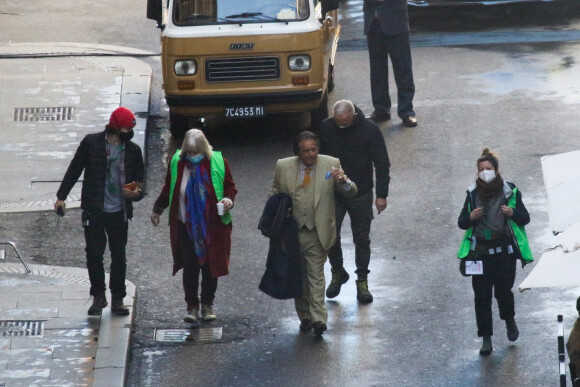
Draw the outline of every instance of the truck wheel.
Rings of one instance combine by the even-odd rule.
[[[170,127],[169,129],[171,134],[175,137],[179,138],[183,138],[185,134],[189,129],[189,117],[185,116],[181,116],[170,112]]]
[[[320,105],[317,109],[311,112],[311,116],[310,131],[314,132],[318,131],[323,120],[328,119],[328,95],[329,94],[325,93]]]
[[[334,70],[334,66],[331,64],[329,64],[328,79],[328,83],[327,88],[329,93],[333,91],[335,86]]]

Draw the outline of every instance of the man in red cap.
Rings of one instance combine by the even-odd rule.
[[[129,315],[129,310],[122,301],[126,295],[125,281],[126,271],[126,248],[128,233],[128,221],[133,215],[132,202],[142,200],[142,188],[144,177],[144,164],[140,147],[131,140],[136,122],[135,117],[129,109],[120,107],[112,113],[104,131],[87,135],[81,142],[66,172],[56,196],[55,211],[64,213],[66,198],[84,170],[81,199],[82,219],[85,237],[87,266],[91,283],[90,294],[94,300],[88,311],[88,315],[101,315],[102,309],[108,305],[106,296],[105,273],[103,263],[103,257],[108,239],[111,260],[109,288],[112,296],[112,312],[121,315]]]

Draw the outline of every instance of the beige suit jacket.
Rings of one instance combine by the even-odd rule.
[[[336,240],[335,198],[335,192],[349,198],[356,196],[357,188],[354,182],[351,182],[351,189],[347,192],[340,185],[330,178],[326,178],[327,173],[332,171],[332,167],[340,168],[340,163],[339,159],[329,156],[323,155],[318,155],[315,169],[314,188],[314,219],[318,237],[324,250],[329,250],[334,244]],[[287,194],[294,199],[294,195],[297,188],[296,184],[299,171],[299,161],[297,156],[277,160],[274,182],[271,190],[272,194],[279,193],[283,193]]]

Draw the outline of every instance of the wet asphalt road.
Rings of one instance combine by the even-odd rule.
[[[580,19],[578,11],[542,4],[494,9],[421,10],[412,14],[413,59],[417,92],[415,103],[420,125],[414,129],[404,129],[396,119],[382,127],[393,166],[389,208],[373,222],[370,288],[376,297],[373,305],[358,306],[352,278],[336,300],[328,302],[330,330],[321,341],[300,333],[291,301],[274,301],[256,290],[265,264],[267,240],[255,229],[269,188],[276,159],[290,155],[292,137],[308,124],[303,115],[273,117],[267,120],[218,125],[210,132],[210,142],[230,160],[239,193],[235,212],[231,275],[220,280],[215,304],[219,319],[207,327],[222,328],[223,338],[218,342],[168,343],[153,340],[155,329],[186,329],[180,318],[184,310],[180,278],[170,276],[171,265],[166,224],[154,229],[147,217],[164,180],[167,154],[174,145],[167,130],[168,123],[159,94],[159,68],[155,59],[147,60],[156,71],[152,107],[147,140],[147,197],[136,205],[136,217],[130,227],[128,278],[139,287],[129,380],[129,386],[367,385],[386,386],[545,386],[557,384],[556,314],[564,313],[567,332],[574,320],[577,289],[534,290],[515,295],[521,338],[514,344],[508,344],[501,320],[495,315],[494,355],[485,359],[479,358],[470,283],[458,274],[454,256],[462,233],[455,226],[466,188],[475,173],[474,162],[484,145],[498,151],[503,174],[521,188],[532,219],[528,231],[536,257],[551,242],[539,158],[543,155],[579,149],[577,120],[580,46],[573,40],[562,38],[576,35]],[[0,214],[1,236],[17,241],[24,255],[35,263],[84,267],[84,245],[77,211],[70,211],[57,228],[53,213]],[[368,88],[368,65],[359,2],[342,2],[343,36],[337,63],[337,85],[331,100],[350,98],[368,114],[372,110]],[[156,50],[158,40],[152,22],[144,19],[143,3],[122,10],[134,26],[123,25],[121,38],[104,28],[106,16],[95,25],[82,13],[74,20],[77,39]],[[64,41],[73,39],[69,32],[41,27],[40,34],[12,31],[9,38],[19,41]],[[347,223],[343,228],[347,269],[352,273],[354,265]],[[531,31],[531,41],[498,45],[492,37],[516,38]],[[441,39],[468,39],[458,46],[440,46]],[[524,279],[528,269],[518,272],[515,286]],[[103,13],[117,14],[102,3]],[[543,42],[545,36],[561,40]],[[52,22],[65,27],[58,18]]]

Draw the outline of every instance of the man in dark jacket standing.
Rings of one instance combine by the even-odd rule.
[[[87,135],[81,142],[69,166],[58,191],[55,206],[57,213],[64,213],[66,198],[84,170],[84,178],[81,197],[82,221],[85,237],[87,266],[91,283],[90,294],[94,300],[88,311],[88,315],[101,315],[102,309],[108,305],[105,293],[106,289],[103,257],[108,239],[111,256],[111,262],[109,287],[112,295],[112,312],[121,315],[129,315],[129,309],[123,304],[123,299],[126,295],[125,279],[126,273],[126,248],[128,233],[128,221],[133,215],[132,201],[139,201],[142,197],[142,186],[144,178],[144,164],[141,150],[138,145],[130,141],[133,136],[133,128],[136,123],[135,117],[129,109],[120,107],[112,113],[105,131]]]
[[[417,121],[412,103],[415,91],[412,69],[412,64],[409,37],[409,22],[407,0],[364,0],[363,8],[364,14],[364,32],[367,36],[369,54],[372,102],[375,110],[369,118],[375,122],[390,120],[391,99],[389,95],[388,74],[388,60],[390,56],[397,88],[398,102],[397,112],[402,121],[404,126],[411,127],[417,126]]]
[[[332,268],[332,279],[326,291],[327,298],[335,298],[339,293],[342,285],[348,281],[349,276],[343,266],[343,258],[340,235],[343,219],[348,211],[355,248],[355,259],[357,270],[357,299],[363,303],[373,302],[373,297],[368,288],[368,268],[370,260],[370,228],[373,217],[373,166],[376,177],[376,193],[375,206],[379,214],[386,209],[390,178],[389,173],[390,163],[384,139],[379,127],[372,121],[365,118],[363,112],[346,99],[334,104],[334,116],[322,122],[319,133],[320,141],[320,152],[340,159],[344,171],[358,186],[358,193],[352,200],[337,196],[335,200],[337,237],[335,245],[330,249],[329,258]]]

